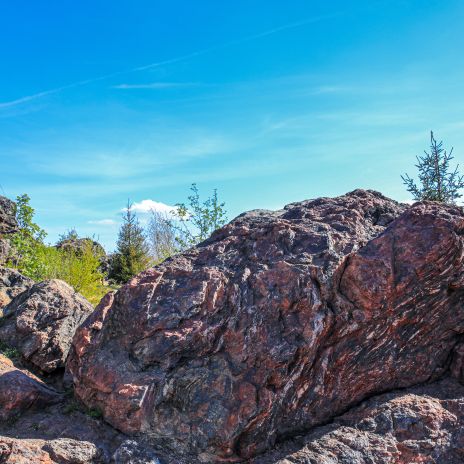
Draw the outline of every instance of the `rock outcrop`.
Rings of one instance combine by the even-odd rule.
[[[448,369],[451,354],[464,328],[463,292],[464,218],[461,208],[425,202],[406,208],[372,191],[356,191],[341,197],[295,203],[276,213],[261,211],[241,215],[198,247],[136,277],[99,308],[92,327],[85,324],[76,334],[67,367],[74,378],[76,394],[88,405],[100,409],[109,423],[129,434],[142,435],[154,444],[181,454],[194,453],[202,462],[238,461],[258,455],[278,441],[325,423],[371,395],[437,379]]]
[[[0,196],[0,265],[3,265],[7,260],[9,255],[10,245],[7,236],[16,232],[17,232],[18,228],[15,215],[16,208],[15,203],[5,197]]]
[[[463,405],[464,387],[453,380],[447,379],[430,385],[382,395],[372,398],[339,418],[329,425],[317,428],[312,433],[278,446],[276,450],[252,461],[253,464],[427,464],[462,464],[464,460],[464,410]]]
[[[57,280],[50,280],[36,284],[12,300],[3,310],[4,315],[0,328],[0,341],[18,350],[24,359],[43,371],[49,373],[64,367],[64,363],[68,354],[72,338],[77,328],[93,311],[92,305],[63,281]]]
[[[14,202],[5,197],[0,196],[0,235],[15,233],[19,229],[16,221],[16,207]]]
[[[33,408],[41,408],[59,401],[63,398],[57,392],[49,387],[36,377],[28,372],[15,367],[11,360],[0,354],[0,421],[6,421],[15,418],[24,412]]]
[[[0,317],[2,314],[2,308],[10,303],[12,299],[30,288],[34,284],[33,280],[22,275],[21,273],[14,269],[0,267]]]
[[[95,241],[90,238],[74,238],[72,239],[66,239],[59,242],[56,246],[56,248],[66,251],[72,252],[76,254],[82,254],[86,249],[90,249],[96,257],[103,257],[107,255],[102,245]]]

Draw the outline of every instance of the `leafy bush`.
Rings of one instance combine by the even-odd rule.
[[[49,246],[42,246],[39,252],[40,274],[31,277],[38,281],[49,279],[58,279],[63,280],[84,296],[93,304],[97,304],[100,300],[107,292],[108,288],[103,285],[104,277],[100,270],[100,260],[98,255],[95,254],[90,241],[82,247],[77,253],[70,249],[59,249]]]
[[[109,289],[103,285],[104,277],[100,270],[100,255],[91,239],[82,239],[78,249],[67,247],[58,248],[44,244],[45,233],[38,225],[33,222],[34,210],[29,204],[30,198],[26,195],[17,196],[16,218],[19,226],[19,231],[11,237],[12,250],[8,265],[19,270],[23,274],[38,282],[49,279],[62,279],[85,297],[93,304],[97,304]],[[77,238],[77,234],[73,230],[73,237]],[[69,233],[65,238],[69,239]]]
[[[16,268],[22,273],[31,277],[39,273],[41,264],[38,258],[38,252],[44,246],[43,241],[46,235],[45,231],[38,226],[33,220],[35,210],[29,205],[30,199],[27,193],[16,197],[16,219],[20,230],[10,238],[11,250],[8,266]]]
[[[213,192],[213,195],[202,202],[200,201],[199,190],[194,182],[190,189],[192,193],[188,197],[188,206],[184,203],[177,204],[177,211],[178,225],[175,221],[170,221],[171,227],[177,232],[176,236],[176,240],[180,249],[184,249],[192,247],[205,240],[216,230],[223,226],[227,221],[225,203],[219,201],[216,188]]]

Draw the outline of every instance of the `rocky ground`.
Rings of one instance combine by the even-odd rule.
[[[241,215],[201,245],[135,277],[116,293],[109,293],[95,310],[66,284],[55,280],[36,284],[10,270],[0,268],[0,346],[7,357],[0,356],[0,463],[186,463],[245,462],[260,464],[361,464],[464,463],[464,386],[464,335],[464,214],[460,208],[424,201],[408,208],[372,191],[358,190],[341,197],[319,199],[288,205],[282,212],[256,211]],[[16,228],[10,203],[0,201],[1,240]]]

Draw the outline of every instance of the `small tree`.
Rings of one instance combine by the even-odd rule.
[[[171,225],[170,218],[167,216],[155,211],[152,211],[148,224],[146,234],[149,246],[151,258],[153,258],[154,264],[158,264],[178,252],[178,249],[176,239],[176,231]]]
[[[179,226],[174,221],[170,221],[171,227],[177,232],[176,237],[176,241],[181,249],[185,249],[193,246],[205,240],[216,230],[223,226],[227,221],[225,203],[219,201],[216,188],[212,196],[208,198],[203,202],[200,201],[199,192],[195,182],[191,187],[192,194],[188,197],[189,205],[182,203],[177,204],[177,214]]]
[[[75,241],[79,239],[79,236],[75,228],[71,228],[73,229],[69,229],[64,233],[59,235],[59,237],[57,243],[58,246],[63,243],[69,241]]]
[[[418,175],[420,186],[417,186],[413,179],[407,174],[401,177],[408,190],[413,196],[416,201],[429,200],[454,204],[456,200],[462,196],[458,191],[464,187],[464,177],[458,173],[459,164],[454,170],[450,170],[450,162],[453,158],[453,148],[448,152],[442,147],[443,141],[437,143],[431,131],[430,153],[424,150],[425,156],[418,156],[416,166],[419,172]]]
[[[143,229],[140,225],[136,216],[132,209],[132,206],[129,201],[123,215],[123,223],[120,229],[117,244],[117,252],[113,255],[110,273],[110,277],[121,283],[126,282],[131,278],[147,268],[150,263],[149,251],[144,234]]]
[[[12,248],[9,265],[16,268],[29,277],[34,278],[40,273],[40,268],[41,262],[39,258],[39,254],[46,234],[46,232],[37,225],[33,220],[35,211],[30,205],[30,197],[26,194],[16,197],[16,219],[20,230],[12,236],[10,240]]]

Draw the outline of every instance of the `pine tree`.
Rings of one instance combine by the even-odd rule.
[[[416,166],[419,172],[418,175],[420,186],[417,186],[413,179],[407,174],[401,177],[408,190],[413,196],[416,201],[427,200],[454,204],[456,200],[462,196],[458,191],[464,187],[464,177],[458,173],[459,164],[454,170],[450,170],[450,162],[453,158],[453,147],[449,153],[443,148],[443,141],[437,142],[434,137],[431,131],[430,153],[424,150],[425,156],[418,156]]]
[[[117,251],[113,258],[113,262],[111,268],[110,277],[121,283],[126,282],[134,276],[147,268],[150,264],[149,251],[143,231],[135,214],[132,209],[132,206],[129,201],[123,216],[123,223],[120,229],[117,244]]]

